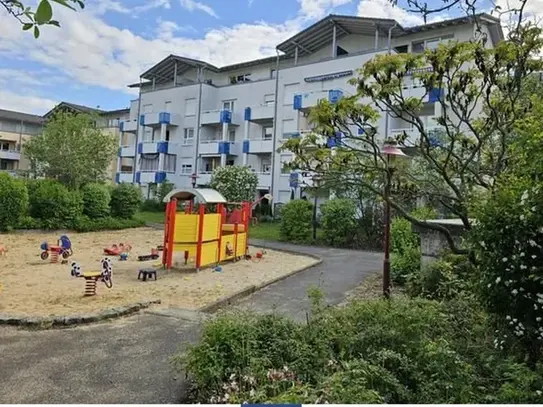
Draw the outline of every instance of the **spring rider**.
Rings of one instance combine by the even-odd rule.
[[[98,272],[82,272],[79,264],[75,262],[72,263],[71,268],[71,277],[85,278],[85,289],[84,296],[95,296],[97,283],[99,281],[103,282],[108,289],[112,288],[112,264],[110,258],[103,258],[101,261],[102,270]]]
[[[51,263],[57,263],[60,255],[64,259],[66,259],[72,255],[73,255],[72,246],[70,239],[66,235],[62,235],[58,240],[56,245],[50,245],[46,242],[43,242],[40,247],[42,251],[40,255],[42,260],[47,260],[51,255]]]

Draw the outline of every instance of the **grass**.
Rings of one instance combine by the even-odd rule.
[[[164,222],[164,213],[162,212],[138,212],[135,216],[135,218],[140,219],[146,222],[147,223],[154,223],[163,224]]]

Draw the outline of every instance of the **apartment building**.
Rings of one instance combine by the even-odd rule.
[[[129,134],[121,135],[120,128],[120,124],[121,122],[129,119],[129,115],[130,109],[126,108],[113,110],[102,110],[99,106],[95,108],[66,102],[61,102],[43,116],[45,120],[49,119],[58,112],[67,112],[75,114],[89,114],[97,116],[96,126],[101,129],[115,136],[121,145],[129,141],[128,140]],[[109,180],[115,183],[117,170],[117,157],[111,163],[109,170]],[[124,140],[120,138],[124,136]]]
[[[7,172],[13,175],[23,175],[29,168],[29,163],[23,154],[24,145],[31,137],[40,133],[43,125],[44,119],[40,116],[13,111],[0,109],[0,172]]]
[[[170,55],[142,74],[139,83],[129,86],[139,88],[139,98],[131,102],[129,118],[120,123],[121,134],[116,181],[140,184],[145,194],[149,185],[167,180],[179,187],[202,186],[210,181],[211,172],[218,166],[233,165],[247,165],[258,175],[260,195],[271,191],[275,202],[286,203],[291,197],[292,176],[283,166],[292,159],[292,155],[276,152],[285,139],[299,136],[310,129],[308,111],[324,98],[333,102],[357,91],[348,82],[365,63],[379,54],[421,52],[447,40],[470,41],[478,25],[487,35],[491,47],[504,38],[498,19],[486,14],[481,14],[473,18],[461,18],[404,29],[396,20],[333,15],[326,17],[277,46],[278,56],[218,68],[206,62]],[[406,78],[406,93],[427,98],[421,115],[428,127],[438,126],[435,120],[440,114],[438,98],[443,90],[435,89],[429,92]],[[414,140],[418,135],[401,120],[383,116],[378,128],[389,134],[406,130]]]

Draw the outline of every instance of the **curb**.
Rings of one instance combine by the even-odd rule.
[[[269,250],[281,251],[313,258],[317,260],[317,262],[311,265],[309,265],[286,274],[275,278],[275,279],[267,281],[259,285],[253,285],[239,291],[231,295],[223,297],[212,303],[200,308],[196,311],[204,313],[212,313],[225,306],[231,305],[235,302],[252,294],[266,287],[297,274],[322,264],[323,259],[315,255],[307,255],[297,252],[273,249]],[[262,245],[257,247],[263,247]]]
[[[133,314],[154,304],[160,304],[162,300],[153,300],[145,302],[136,303],[125,306],[108,309],[98,312],[86,314],[50,317],[20,317],[0,314],[0,325],[8,325],[41,330],[56,328],[62,328],[72,326],[97,322],[129,315]]]

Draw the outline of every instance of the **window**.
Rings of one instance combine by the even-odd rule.
[[[164,157],[164,171],[167,172],[174,173],[176,168],[176,159],[178,157],[174,154],[165,154]]]
[[[167,112],[171,112],[171,108],[172,102],[170,101],[166,101],[164,107],[164,111]]]
[[[192,145],[194,141],[194,128],[186,128],[184,129],[183,144],[186,145]]]
[[[159,161],[158,154],[153,154],[151,155],[141,155],[141,157],[139,161],[140,163],[140,170],[143,171],[158,171],[159,169]]]
[[[121,119],[117,118],[115,119],[110,119],[109,118],[107,127],[114,128],[119,126],[120,120]]]
[[[196,99],[192,98],[194,99],[186,99],[185,102],[185,116],[192,116],[196,115],[197,106]]]
[[[271,173],[271,159],[263,159],[261,165],[261,172],[266,173]]]
[[[412,44],[412,53],[422,53],[426,48],[431,50],[436,49],[440,42],[444,42],[445,41],[453,38],[452,34],[444,35],[440,37],[414,42]]]
[[[290,162],[291,160],[291,155],[281,155],[280,158],[281,175],[282,174],[290,174],[291,171],[290,168],[286,167],[286,164]]]
[[[169,143],[170,139],[170,130],[166,130],[166,136],[165,134],[166,141],[168,141]]]
[[[235,111],[234,110],[234,100],[227,100],[222,102],[222,109],[224,110],[228,110],[231,112]]]
[[[283,139],[292,137],[291,136],[293,132],[294,134],[297,130],[295,121],[292,119],[284,119],[283,122],[282,137]]]
[[[226,165],[227,166],[233,166],[234,164],[234,160],[227,160]]]
[[[336,56],[339,56],[348,55],[348,51],[347,51],[341,47],[339,46],[337,46],[336,51]]]
[[[143,105],[143,113],[151,113],[152,111],[152,104],[147,104]]]
[[[232,142],[235,142],[236,135],[236,131],[234,130],[229,130],[228,135],[228,140]]]
[[[275,101],[275,95],[273,94],[268,94],[264,95],[264,105],[267,106],[273,106]]]
[[[294,83],[292,84],[288,84],[284,86],[284,91],[283,95],[284,97],[283,104],[287,106],[289,105],[293,105],[294,100],[294,96],[296,93],[296,89],[300,88],[299,87],[299,83]]]
[[[394,48],[394,50],[398,53],[408,53],[408,45],[402,45],[404,46],[399,46]]]
[[[192,164],[182,164],[181,167],[181,174],[189,175],[192,174]]]
[[[271,127],[264,127],[263,130],[263,139],[266,140],[271,140],[273,137],[274,130],[273,126],[269,126]]]
[[[218,165],[219,167],[219,159],[210,159],[205,161],[204,160],[203,165],[206,173],[207,172],[212,172]]]
[[[242,83],[251,81],[251,73],[247,73],[247,74],[238,75],[230,76],[229,79],[230,84]]]
[[[5,142],[1,142],[3,143],[0,143],[0,150],[4,151],[8,151],[9,149],[9,143]]]
[[[270,73],[270,77],[271,79],[275,79],[276,77],[276,73],[277,73],[276,69],[271,69]]]

